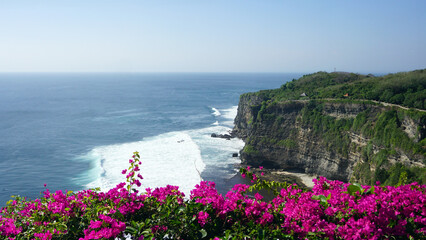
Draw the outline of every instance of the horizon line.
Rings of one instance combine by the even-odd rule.
[[[310,74],[320,72],[325,72],[329,73],[338,72],[345,72],[365,75],[370,74],[390,74],[404,72],[409,72],[423,69],[414,69],[407,71],[384,72],[376,71],[378,72],[350,71],[328,71],[324,70],[304,71],[297,72],[297,71],[251,71],[0,71],[0,74]]]

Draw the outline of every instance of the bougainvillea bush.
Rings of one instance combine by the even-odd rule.
[[[426,186],[415,183],[396,187],[388,186],[364,186],[328,180],[322,177],[316,180],[313,190],[303,190],[294,185],[280,184],[261,180],[246,168],[241,171],[244,176],[254,180],[253,186],[238,184],[224,196],[218,193],[213,182],[204,181],[195,186],[188,198],[174,186],[146,190],[140,193],[136,188],[144,178],[139,174],[140,158],[137,151],[129,161],[130,167],[122,172],[126,177],[127,181],[106,192],[95,190],[86,190],[78,192],[67,192],[57,191],[53,193],[46,190],[40,199],[32,200],[16,197],[0,210],[0,239],[426,239]],[[270,187],[278,194],[270,201],[264,201],[258,192],[252,197],[246,194],[253,189]]]

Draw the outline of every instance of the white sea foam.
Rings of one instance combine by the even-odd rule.
[[[200,174],[203,170],[205,166],[201,158],[201,154],[197,144],[191,138],[187,133],[181,132],[172,132],[163,134],[137,142],[128,143],[98,147],[92,150],[89,155],[95,157],[100,164],[95,165],[100,168],[97,173],[97,178],[86,186],[89,187],[99,187],[103,190],[107,190],[112,188],[117,184],[125,180],[125,176],[121,174],[121,170],[127,168],[129,164],[128,160],[134,151],[139,151],[141,156],[142,163],[141,168],[141,173],[144,178],[142,182],[142,188],[153,187],[151,188],[166,186],[167,184],[180,186],[181,190],[186,193],[202,180]]]
[[[225,109],[221,110],[223,113],[222,117],[226,120],[224,121],[223,124],[224,125],[232,128],[234,125],[234,120],[237,114],[238,106],[234,106],[228,109]]]
[[[186,196],[189,196],[190,192],[201,180],[202,173],[206,169],[213,171],[223,178],[230,178],[235,172],[232,165],[241,161],[237,158],[233,158],[231,154],[237,152],[245,146],[243,141],[235,138],[230,140],[210,137],[211,133],[217,133],[221,134],[229,132],[232,129],[226,126],[215,125],[206,128],[183,131],[171,132],[143,139],[142,141],[96,147],[81,158],[92,162],[92,168],[80,181],[90,182],[86,185],[89,188],[99,187],[103,190],[107,190],[115,187],[119,183],[125,181],[125,176],[121,174],[121,170],[126,169],[129,165],[128,161],[134,151],[139,151],[141,156],[142,163],[141,168],[141,173],[144,178],[141,182],[143,188],[149,187],[153,188],[165,186],[169,184],[179,186]],[[233,120],[236,107],[222,110],[225,114],[220,117],[225,121]]]
[[[206,169],[215,169],[214,171],[219,175],[225,178],[231,177],[235,172],[233,169],[226,169],[230,167],[229,166],[240,162],[240,158],[233,158],[232,155],[233,153],[238,152],[244,147],[244,142],[240,139],[235,138],[228,140],[221,138],[212,138],[210,133],[216,133],[223,134],[228,133],[231,129],[227,127],[223,126],[214,126],[212,127],[189,131],[188,133],[191,135],[193,140],[199,145],[201,150],[201,154],[203,161],[206,165]]]
[[[229,119],[233,120],[236,116],[237,114],[238,106],[234,106],[228,109],[224,109],[222,110],[223,114],[223,117]]]
[[[221,112],[217,109],[213,107],[211,110],[214,112],[212,114],[217,117],[218,116],[222,115],[221,114]]]
[[[215,122],[211,125],[218,126],[219,124],[219,122],[217,121]]]

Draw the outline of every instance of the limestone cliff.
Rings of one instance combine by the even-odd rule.
[[[254,166],[263,166],[267,168],[290,170],[324,176],[330,179],[346,181],[356,181],[366,184],[373,184],[377,181],[392,185],[402,182],[416,181],[425,182],[425,119],[424,112],[412,111],[394,106],[386,106],[376,102],[360,100],[345,100],[325,99],[311,100],[307,99],[291,100],[279,100],[261,93],[255,93],[243,94],[240,98],[234,132],[247,143],[241,153],[243,163]]]

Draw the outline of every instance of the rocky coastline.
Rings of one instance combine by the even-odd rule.
[[[374,179],[384,179],[392,177],[393,171],[404,171],[409,174],[417,171],[421,180],[425,167],[425,159],[424,154],[383,143],[376,133],[370,136],[362,132],[366,127],[374,128],[380,117],[394,114],[399,125],[397,131],[402,134],[406,134],[413,145],[424,139],[425,121],[405,109],[373,103],[369,101],[344,101],[329,99],[319,101],[299,100],[274,101],[257,93],[250,93],[241,95],[232,136],[244,139],[245,147],[239,153],[243,166],[264,167],[265,179],[298,183],[308,188],[306,178],[304,184],[301,177],[315,178],[317,176],[323,176],[329,179],[346,182],[355,181],[364,184],[371,184]],[[334,132],[318,129],[324,128],[324,122],[328,124],[350,124],[350,126]],[[364,116],[364,129],[358,130],[353,127],[360,117]],[[372,129],[380,133],[383,129]],[[322,121],[319,125],[315,121]],[[384,177],[380,175],[384,172]]]
[[[305,188],[312,188],[313,184],[312,179],[316,178],[316,176],[310,175],[304,173],[287,171],[283,169],[275,169],[265,168],[261,169],[258,167],[253,167],[244,163],[242,163],[235,166],[236,169],[251,167],[251,171],[257,176],[261,179],[268,181],[286,182],[287,183],[296,184],[300,187]],[[211,136],[213,138],[219,138],[227,140],[238,137],[237,131],[233,130],[224,134],[218,133],[212,133]],[[246,179],[239,179],[238,182],[243,182],[247,184],[251,184],[251,182]],[[241,160],[241,152],[239,153],[233,153],[231,157],[239,157]]]

